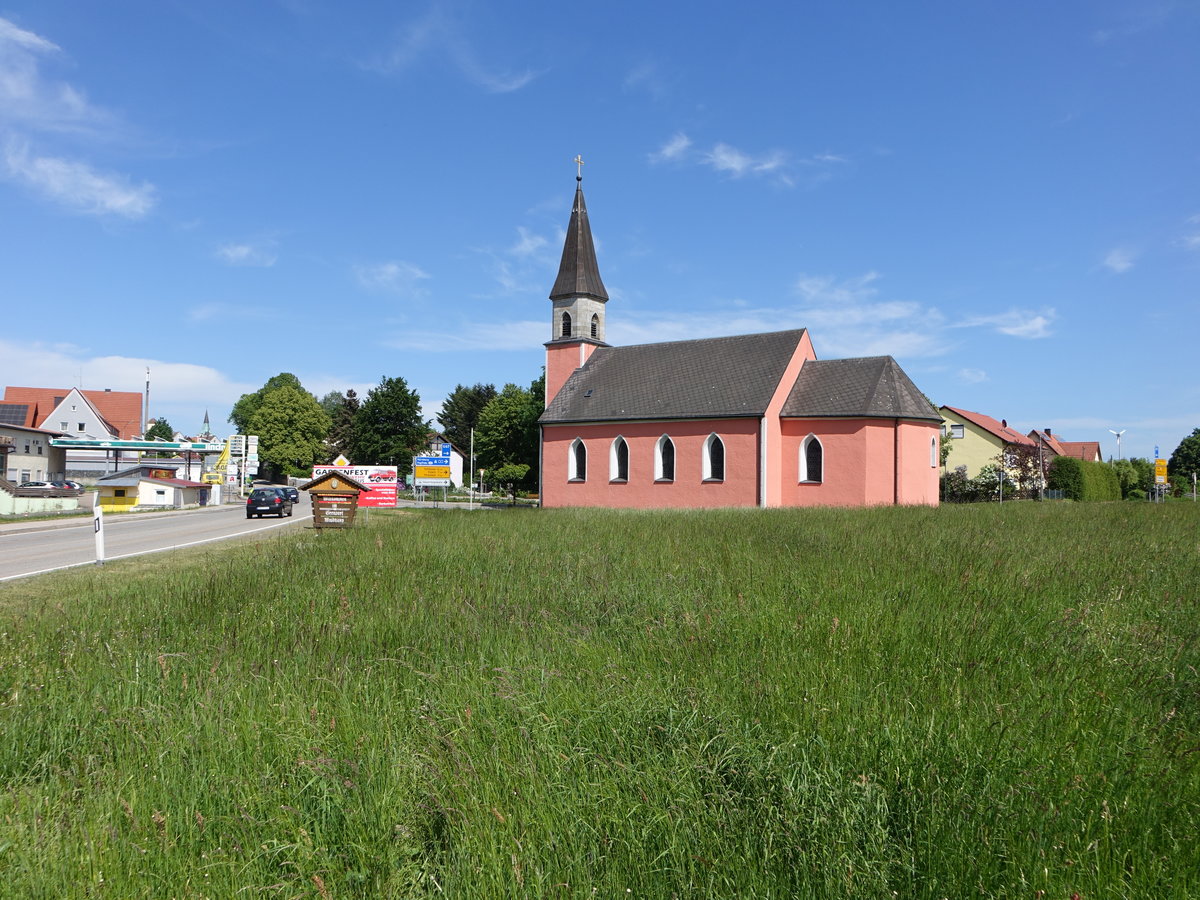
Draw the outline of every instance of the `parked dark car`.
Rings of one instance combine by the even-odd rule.
[[[246,507],[246,517],[269,515],[277,515],[281,517],[292,515],[293,503],[286,493],[284,488],[276,487],[255,488],[247,498]]]

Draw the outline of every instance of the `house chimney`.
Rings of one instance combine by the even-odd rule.
[[[111,392],[111,388],[105,388],[104,391],[107,392]]]
[[[1052,434],[1051,430],[1048,426],[1046,429],[1045,427],[1045,432],[1048,437],[1052,436]]]
[[[1001,421],[1002,427],[1007,428],[1008,424],[1006,419],[1002,419]]]

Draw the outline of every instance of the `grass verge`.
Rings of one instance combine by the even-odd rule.
[[[0,879],[12,896],[379,896],[1190,897],[1200,894],[1199,512],[1187,504],[1009,504],[959,508],[641,513],[566,511],[513,514],[380,513],[350,532],[301,532],[168,565],[115,564],[0,587]]]

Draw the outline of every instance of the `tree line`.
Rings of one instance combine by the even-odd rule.
[[[400,377],[385,377],[361,399],[355,390],[332,391],[319,399],[303,387],[296,375],[284,372],[271,378],[257,391],[240,396],[228,417],[238,433],[259,435],[260,472],[269,478],[306,477],[314,465],[326,464],[342,454],[355,465],[396,465],[401,479],[411,474],[411,458],[425,452],[438,429],[422,416],[420,396]],[[513,491],[534,486],[540,438],[537,421],[544,409],[544,374],[526,388],[510,383],[498,391],[494,384],[457,385],[437,414],[441,433],[466,456],[470,453],[473,430],[476,469],[487,469],[487,481],[511,486]]]

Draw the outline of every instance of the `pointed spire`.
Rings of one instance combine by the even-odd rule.
[[[600,276],[581,183],[581,170],[577,177],[577,187],[557,278],[549,296],[552,301],[576,296],[587,296],[602,301],[609,299]],[[575,162],[581,166],[583,161],[577,156]]]

